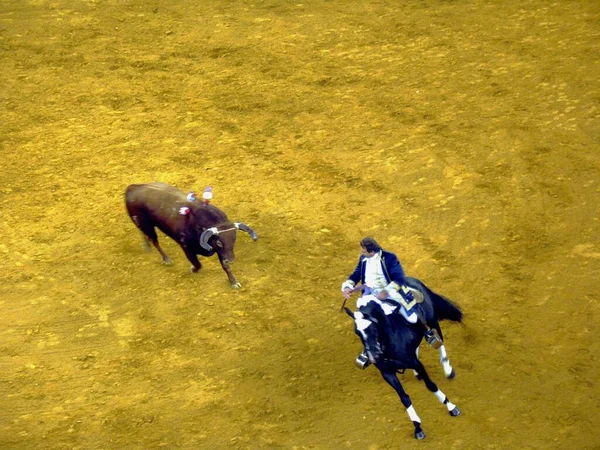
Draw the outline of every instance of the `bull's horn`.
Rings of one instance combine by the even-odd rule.
[[[256,241],[258,238],[257,234],[253,231],[250,227],[243,223],[234,223],[235,227],[250,234],[253,240]]]
[[[202,247],[208,251],[212,251],[212,247],[208,244],[208,241],[213,234],[218,234],[218,231],[216,227],[212,227],[207,229],[203,232],[202,233],[200,237],[200,243],[201,247]]]

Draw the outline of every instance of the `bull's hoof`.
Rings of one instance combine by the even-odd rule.
[[[450,411],[449,410],[449,414],[453,417],[459,416],[461,413],[461,411],[457,408],[459,407],[456,407]]]
[[[166,258],[163,258],[163,263],[168,266],[172,265],[173,264],[172,260],[168,257],[164,257]]]
[[[238,282],[234,282],[236,283],[232,283],[231,286],[232,289],[239,289],[243,286]]]
[[[421,430],[419,431],[415,431],[415,438],[419,440],[421,440],[425,438],[426,437],[425,433]]]
[[[200,267],[196,268],[195,266],[191,266],[190,268],[190,272],[195,273],[197,273],[200,269]]]

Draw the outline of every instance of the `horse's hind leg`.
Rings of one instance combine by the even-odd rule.
[[[445,347],[446,346],[442,344],[438,350],[440,357],[440,363],[444,371],[446,378],[451,379],[455,379],[455,372],[449,361]],[[422,379],[418,372],[413,369],[413,373],[418,380]],[[419,357],[419,346],[415,351],[415,355],[418,360]]]
[[[445,375],[447,379],[455,379],[455,372],[449,361],[445,346],[443,343],[444,341],[443,334],[439,322],[436,320],[431,323],[432,327],[436,329],[442,341],[442,345],[440,346],[438,350],[440,357],[440,363],[442,366]]]
[[[455,377],[455,372],[449,361],[445,347],[445,345],[440,345],[442,346],[438,349],[440,356],[440,362],[443,368],[445,376],[449,379],[454,379]]]
[[[413,369],[413,373],[418,380],[420,380],[422,379],[418,372],[417,371]],[[419,358],[419,348],[421,347],[417,347],[415,351],[415,356],[418,361]]]
[[[460,411],[457,406],[450,402],[447,397],[430,378],[427,372],[422,364],[418,361],[415,368],[420,375],[424,382],[428,390],[432,392],[440,402],[446,406],[450,415],[454,417],[460,415]]]
[[[381,372],[384,379],[397,393],[409,416],[414,426],[414,435],[416,439],[425,439],[425,434],[421,427],[421,420],[417,414],[408,395],[404,390],[395,372]]]

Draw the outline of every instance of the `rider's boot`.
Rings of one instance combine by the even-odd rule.
[[[436,350],[440,348],[444,344],[439,334],[435,328],[431,328],[427,323],[421,311],[417,309],[418,310],[414,313],[418,316],[418,320],[425,329],[424,336],[429,345]]]
[[[443,342],[436,329],[434,328],[430,328],[428,327],[424,334],[425,338],[430,346],[436,350],[440,348],[443,344]]]
[[[419,307],[413,307],[410,311],[406,311],[403,307],[399,307],[398,310],[406,320],[410,323],[414,324],[419,323],[423,326],[424,330],[424,336],[430,346],[431,346],[435,349],[438,349],[444,344],[436,329],[429,327],[423,314]]]

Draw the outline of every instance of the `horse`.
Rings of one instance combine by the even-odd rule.
[[[418,357],[418,349],[423,338],[424,327],[420,323],[410,324],[398,313],[387,314],[379,301],[361,302],[356,313],[345,307],[344,308],[348,315],[354,319],[355,332],[361,339],[370,362],[377,367],[385,381],[396,391],[414,426],[414,435],[416,439],[425,439],[425,434],[421,427],[421,421],[415,410],[409,397],[398,378],[397,373],[403,373],[407,369],[412,369],[417,376],[445,407],[453,418],[461,414],[458,407],[452,403],[431,379]],[[442,336],[439,321],[446,320],[462,323],[463,314],[459,306],[450,300],[430,290],[419,279],[407,278],[407,286],[423,295],[423,301],[419,306],[427,324]],[[449,378],[454,378],[454,371],[452,368],[450,374]],[[451,367],[448,361],[446,366]]]

